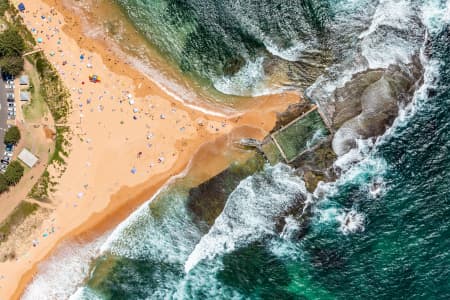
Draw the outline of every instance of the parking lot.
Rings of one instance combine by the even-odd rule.
[[[11,159],[13,151],[12,147],[7,147],[3,142],[5,133],[8,128],[8,120],[14,120],[16,113],[16,104],[14,94],[14,82],[13,78],[2,78],[0,85],[0,171],[4,171],[9,163]]]

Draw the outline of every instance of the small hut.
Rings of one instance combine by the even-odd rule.
[[[20,78],[20,85],[29,85],[29,77],[26,75],[22,75]]]
[[[20,100],[23,101],[30,101],[30,93],[28,92],[20,92]]]
[[[31,168],[37,163],[39,159],[33,154],[28,150],[25,148],[19,153],[18,157],[21,161],[29,167]]]

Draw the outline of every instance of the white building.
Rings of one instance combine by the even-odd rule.
[[[20,81],[20,85],[29,85],[29,77],[26,75],[22,75],[20,78],[19,83]]]
[[[30,99],[30,93],[28,92],[20,92],[20,100],[23,101],[29,101]]]
[[[29,151],[28,150],[24,148],[17,157],[25,164],[29,167],[31,168],[38,162],[38,158]]]

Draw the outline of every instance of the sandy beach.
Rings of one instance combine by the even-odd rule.
[[[38,242],[36,248],[30,243],[28,252],[20,257],[0,264],[0,299],[17,299],[37,269],[37,264],[51,254],[55,246],[64,239],[82,234],[105,231],[121,221],[140,204],[145,201],[172,176],[182,172],[197,153],[201,160],[210,159],[214,162],[214,154],[206,155],[207,151],[198,151],[203,144],[217,146],[214,141],[230,134],[260,138],[269,131],[275,122],[276,111],[282,111],[291,103],[298,101],[298,95],[294,93],[259,98],[251,111],[239,112],[229,117],[218,117],[186,106],[170,97],[148,78],[120,61],[98,41],[85,37],[76,16],[67,17],[70,12],[53,1],[25,0],[26,12],[21,14],[26,25],[36,39],[43,40],[38,44],[56,69],[71,94],[72,112],[68,121],[71,131],[70,154],[66,161],[66,170],[58,180],[57,190],[50,195],[52,203],[56,207],[31,238]],[[226,160],[212,165],[203,175],[206,179],[226,167]],[[99,83],[89,82],[89,74],[96,74],[102,79]],[[58,171],[49,169],[53,175]]]

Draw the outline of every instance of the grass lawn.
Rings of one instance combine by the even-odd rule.
[[[39,75],[34,67],[27,67],[27,73],[30,79],[30,88],[29,90],[31,94],[31,102],[23,106],[23,113],[24,117],[27,122],[34,122],[39,121],[43,117],[49,112],[47,104],[44,99],[42,95],[40,84]]]

